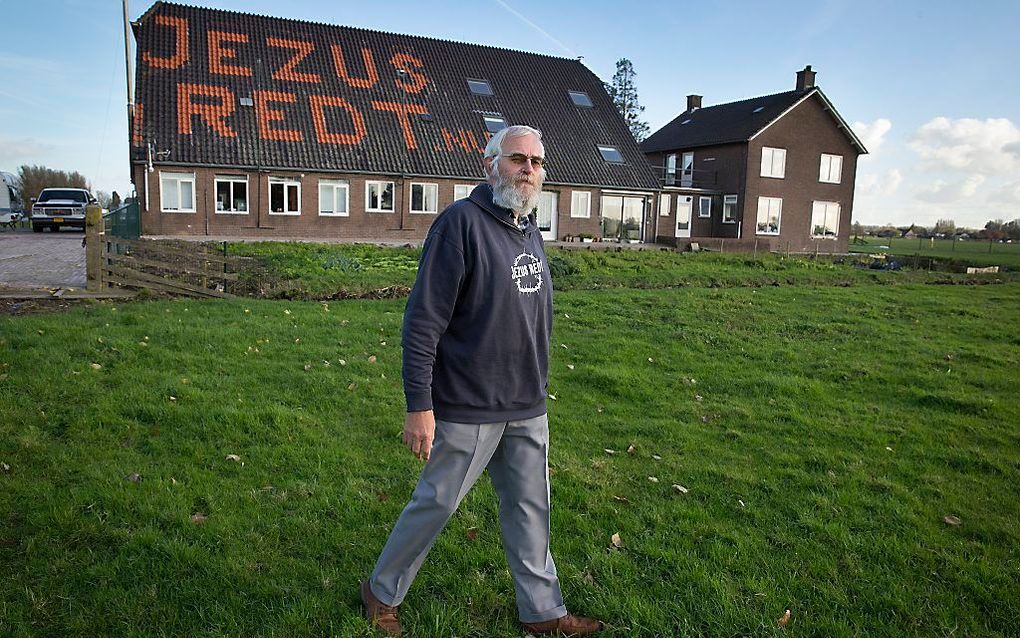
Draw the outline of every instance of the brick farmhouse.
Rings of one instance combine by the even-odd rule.
[[[640,145],[663,184],[657,207],[655,240],[683,247],[691,243],[742,250],[847,253],[853,203],[857,158],[867,150],[819,87],[815,86],[815,72],[808,66],[797,74],[796,90],[702,108],[702,95],[688,95],[687,109]]]
[[[482,180],[481,154],[490,134],[509,124],[522,123],[542,129],[547,148],[548,178],[537,217],[547,240],[583,235],[628,241],[654,241],[657,178],[599,80],[581,61],[462,43],[158,2],[132,24],[137,47],[131,150],[132,178],[140,204],[142,232],[147,235],[204,235],[257,238],[297,237],[386,241],[420,241],[438,212]]]

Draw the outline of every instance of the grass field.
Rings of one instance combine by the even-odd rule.
[[[683,287],[846,286],[874,284],[894,285],[914,283],[958,283],[999,280],[1020,281],[1020,272],[1003,273],[993,276],[977,276],[921,270],[878,271],[854,266],[855,258],[840,258],[797,256],[702,253],[694,254],[666,250],[634,251],[550,249],[548,253],[556,290],[582,290],[608,288],[666,289]],[[411,248],[386,248],[364,245],[263,242],[230,245],[230,253],[256,257],[262,264],[256,275],[272,285],[267,295],[275,298],[316,299],[355,296],[403,296],[413,283],[420,249]]]
[[[980,286],[884,285],[582,290],[558,291],[551,377],[553,548],[570,608],[609,620],[608,636],[1010,636],[1020,624],[1020,432],[1020,283]],[[399,371],[402,300],[317,302],[180,300],[86,305],[68,312],[0,319],[0,636],[370,636],[355,593],[415,483],[419,465],[399,444],[403,408]],[[518,636],[512,587],[500,546],[494,493],[484,477],[440,538],[403,608],[410,636]],[[788,607],[793,615],[784,629],[775,622]],[[621,536],[623,549],[609,549],[614,532]]]
[[[865,237],[866,245],[851,243],[849,247],[850,252],[864,253],[881,252],[902,256],[920,255],[950,259],[978,266],[987,266],[996,265],[1020,271],[1020,243],[1003,243],[978,240],[956,241],[946,239],[942,240]],[[885,245],[889,248],[879,248]]]

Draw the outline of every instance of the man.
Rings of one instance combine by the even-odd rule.
[[[552,289],[541,237],[531,212],[537,207],[544,177],[544,149],[538,129],[514,125],[495,134],[487,144],[483,160],[487,183],[477,186],[468,198],[453,203],[434,221],[424,244],[416,282],[406,306],[403,327],[403,376],[407,407],[403,440],[417,458],[427,460],[412,498],[398,519],[370,577],[360,588],[369,621],[392,636],[401,633],[397,610],[438,534],[484,469],[488,470],[499,499],[499,516],[505,553],[514,577],[519,617],[526,631],[537,634],[587,635],[602,629],[602,622],[567,614],[549,547],[548,425],[546,411],[547,378],[552,312]]]

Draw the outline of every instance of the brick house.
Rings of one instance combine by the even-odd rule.
[[[209,235],[268,238],[293,237],[395,241],[420,241],[438,212],[482,180],[481,156],[489,135],[508,124],[523,123],[542,129],[547,149],[547,179],[538,217],[547,240],[583,234],[653,241],[653,202],[659,183],[598,78],[579,61],[477,45],[158,2],[132,24],[137,46],[131,149],[132,178],[141,206],[143,235]]]
[[[703,108],[701,95],[688,95],[687,110],[640,144],[664,188],[657,204],[656,241],[684,246],[692,242],[715,247],[800,252],[847,253],[858,157],[868,152],[819,87],[815,86],[815,73],[809,65],[797,73],[796,90]]]

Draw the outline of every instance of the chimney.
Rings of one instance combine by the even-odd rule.
[[[796,77],[797,77],[796,86],[796,90],[806,90],[815,86],[815,80],[816,72],[812,70],[811,65],[807,65],[803,70],[797,72]]]
[[[693,94],[687,96],[687,111],[692,112],[702,107],[702,96]]]

